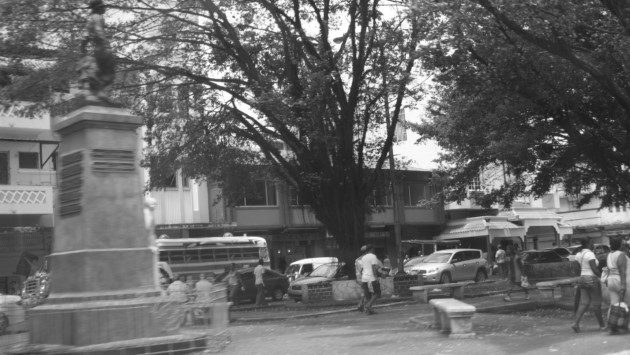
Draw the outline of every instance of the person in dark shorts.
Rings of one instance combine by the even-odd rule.
[[[374,253],[374,247],[368,244],[366,247],[366,254],[361,257],[361,261],[362,271],[361,275],[362,287],[366,301],[364,308],[366,314],[370,315],[375,313],[372,307],[374,303],[381,295],[380,283],[379,283],[378,278],[381,273],[381,265],[378,259]]]
[[[600,280],[601,272],[597,265],[597,259],[592,251],[593,245],[590,239],[586,238],[582,240],[582,250],[576,256],[576,261],[580,264],[581,270],[580,278],[578,282],[579,304],[575,316],[574,323],[570,326],[576,333],[580,331],[580,320],[588,308],[592,305],[594,313],[598,321],[601,330],[606,330],[607,328],[604,322],[601,309],[602,295]]]

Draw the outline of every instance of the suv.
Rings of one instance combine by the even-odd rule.
[[[423,283],[442,283],[442,284],[460,281],[473,280],[476,282],[486,281],[488,272],[488,262],[483,256],[482,250],[477,249],[449,249],[437,251],[428,256],[420,263],[413,266],[407,273],[414,275],[423,274]]]

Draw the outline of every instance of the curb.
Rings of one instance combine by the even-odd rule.
[[[346,308],[327,311],[322,311],[302,314],[290,315],[278,316],[256,317],[248,317],[234,318],[230,319],[230,323],[241,323],[258,322],[275,321],[295,319],[316,317],[328,315],[333,314],[346,313],[357,312],[357,307],[352,307],[350,308]],[[405,301],[391,302],[383,304],[374,305],[373,308],[377,308],[377,309],[406,304],[413,304],[417,301],[409,300],[411,301]]]

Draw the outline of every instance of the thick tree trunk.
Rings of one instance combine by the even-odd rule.
[[[326,227],[328,231],[335,239],[339,247],[339,252],[337,256],[342,262],[345,262],[348,275],[351,279],[355,279],[354,260],[358,257],[361,246],[365,244],[365,237],[366,219],[369,205],[365,202],[369,195],[361,182],[353,182],[349,184],[336,184],[327,189],[322,189],[321,194],[320,201],[326,201],[326,205],[318,203],[314,204],[314,211],[318,218]],[[331,188],[338,185],[337,189]]]

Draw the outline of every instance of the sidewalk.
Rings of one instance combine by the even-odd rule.
[[[257,322],[274,321],[322,316],[339,313],[356,312],[357,300],[344,300],[307,304],[288,301],[283,304],[258,307],[252,304],[248,304],[232,308],[230,312],[231,322]],[[471,285],[466,288],[464,302],[477,306],[477,312],[499,312],[511,309],[519,310],[535,308],[542,305],[548,305],[548,302],[544,301],[536,289],[530,289],[531,299],[525,301],[523,291],[514,292],[513,302],[506,303],[503,298],[508,286],[507,281],[493,280],[488,281]],[[428,304],[423,305],[411,297],[394,297],[378,299],[375,309],[406,304],[418,304],[420,309],[427,308],[426,312],[432,312]],[[450,296],[448,292],[435,292],[430,294],[431,298],[441,298]]]

